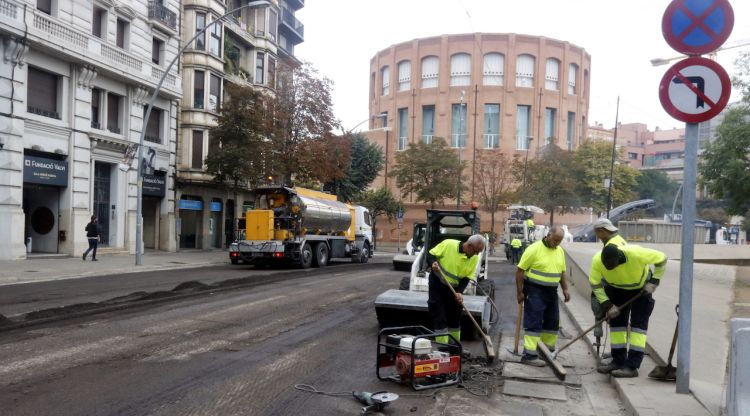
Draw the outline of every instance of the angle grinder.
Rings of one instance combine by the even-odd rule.
[[[357,392],[352,392],[353,397],[365,405],[362,409],[361,415],[364,415],[371,411],[381,411],[391,402],[399,398],[398,394],[382,391],[372,393],[368,392]]]

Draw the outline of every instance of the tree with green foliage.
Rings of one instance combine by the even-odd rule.
[[[734,61],[735,73],[732,79],[733,86],[741,91],[742,99],[745,103],[750,103],[750,51],[745,50],[740,52],[738,58]]]
[[[652,211],[654,215],[661,216],[667,212],[671,213],[680,185],[672,179],[663,171],[659,170],[641,170],[636,182],[635,193],[639,199],[653,199],[655,202],[655,207]],[[681,205],[681,200],[678,198],[676,207]]]
[[[278,72],[276,93],[270,101],[270,109],[273,122],[273,128],[269,135],[273,158],[269,160],[269,173],[279,177],[282,183],[291,184],[293,179],[300,182],[327,182],[344,177],[350,162],[350,148],[333,135],[333,130],[339,126],[333,114],[332,93],[332,80],[321,76],[308,62],[296,67],[281,67]]]
[[[431,208],[435,208],[436,203],[448,198],[455,198],[462,190],[462,174],[465,165],[454,151],[448,147],[444,139],[437,137],[430,144],[426,144],[422,141],[410,143],[407,149],[396,154],[396,164],[389,176],[394,177],[403,197],[407,196],[411,193],[415,194],[417,201],[431,204]]]
[[[550,225],[554,225],[554,214],[556,209],[562,214],[580,206],[580,201],[576,195],[577,181],[574,174],[573,159],[570,153],[553,144],[548,144],[541,149],[539,157],[528,161],[528,165],[524,168],[526,163],[524,159],[518,157],[513,163],[513,170],[516,183],[523,184],[524,170],[526,174],[526,189],[518,189],[520,201],[541,207],[550,214]]]
[[[351,161],[348,167],[346,176],[340,179],[336,179],[326,184],[325,189],[337,195],[339,200],[346,202],[352,200],[353,197],[367,188],[377,176],[384,165],[384,154],[382,149],[379,145],[369,142],[361,133],[347,134],[343,136],[351,145]]]
[[[366,190],[354,196],[354,200],[356,204],[366,207],[369,211],[372,217],[373,225],[373,238],[375,239],[376,232],[377,218],[384,215],[389,219],[393,219],[399,211],[403,212],[404,208],[402,203],[396,200],[391,191],[387,187],[382,187],[375,190]]]
[[[727,204],[726,211],[731,214],[738,215],[745,214],[750,208],[750,106],[742,105],[726,112],[723,120],[716,130],[716,139],[706,147],[699,165],[701,183],[706,186],[709,192],[717,198],[725,200]]]
[[[516,197],[516,191],[512,169],[513,161],[518,159],[519,155],[510,156],[502,152],[494,150],[482,150],[478,152],[475,164],[476,180],[474,186],[474,194],[477,196],[480,207],[491,214],[490,232],[495,233],[495,213],[500,210],[502,204],[511,204]]]
[[[597,211],[602,212],[607,210],[609,192],[609,188],[605,186],[605,179],[609,178],[612,160],[612,144],[605,141],[588,141],[580,146],[573,157],[573,172],[577,183],[576,192],[582,205],[592,207]],[[613,207],[632,201],[636,195],[634,191],[639,173],[637,170],[623,164],[616,162],[614,170],[612,186],[612,195]],[[620,151],[617,156],[617,160],[621,160],[622,152]]]
[[[267,155],[267,144],[266,137],[268,129],[264,95],[256,89],[230,84],[227,88],[228,100],[222,104],[221,112],[217,120],[217,125],[209,130],[209,151],[204,163],[216,182],[232,189],[234,201],[238,201],[237,195],[240,191],[253,187],[263,177],[265,159]],[[239,218],[240,204],[236,203],[234,217]]]

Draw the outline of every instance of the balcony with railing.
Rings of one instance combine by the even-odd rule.
[[[306,1],[302,0],[286,0],[286,4],[290,7],[295,10],[298,10],[304,7]]]
[[[176,13],[168,9],[167,6],[158,1],[148,1],[148,16],[150,20],[172,31],[176,30],[177,17]]]
[[[280,27],[285,33],[291,44],[298,44],[304,42],[304,26],[294,15],[292,11],[287,8],[281,8],[281,19],[282,23]]]
[[[499,134],[483,134],[483,147],[487,149],[492,149],[499,148]]]
[[[39,11],[29,8],[27,13],[23,13],[24,3],[19,0],[0,0],[0,27],[10,29],[15,28],[28,27],[28,37],[31,42],[42,44],[51,49],[63,51],[83,63],[100,67],[114,73],[118,73],[134,81],[153,87],[157,84],[164,72],[158,65],[151,62],[151,57],[139,55],[117,47],[91,34],[55,17]],[[182,97],[181,84],[175,67],[167,77],[162,89],[164,93],[175,98]]]
[[[427,144],[431,144],[432,143],[434,139],[434,135],[422,135],[423,143]]]
[[[52,118],[60,120],[61,118],[60,114],[58,112],[39,108],[31,106],[27,106],[27,112],[45,117],[46,117]]]

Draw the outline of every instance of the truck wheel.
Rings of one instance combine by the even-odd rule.
[[[369,243],[364,243],[364,244],[359,254],[355,255],[351,258],[353,263],[367,263],[369,260],[370,252]]]
[[[329,258],[329,252],[328,248],[326,244],[321,242],[317,244],[316,243],[314,251],[315,255],[313,258],[313,263],[315,267],[324,267],[328,264]]]
[[[302,248],[300,254],[300,262],[299,264],[301,268],[306,269],[311,267],[313,260],[313,251],[309,243],[305,243]]]
[[[410,282],[410,276],[404,276],[401,281],[400,283],[399,290],[404,290],[408,291],[409,290]]]

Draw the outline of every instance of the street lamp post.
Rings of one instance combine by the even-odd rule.
[[[464,104],[465,90],[461,90],[460,102],[459,125],[459,132],[457,140],[457,144],[459,152],[459,165],[461,162],[463,145],[462,141],[462,137],[464,129],[464,121],[465,113]],[[461,187],[461,177],[460,173],[457,177],[457,209],[460,209]]]
[[[196,39],[203,34],[214,25],[220,22],[225,18],[243,9],[263,5],[270,5],[271,3],[266,0],[250,1],[249,3],[236,8],[206,24],[204,28],[193,36],[177,53],[174,58],[164,70],[163,74],[150,98],[143,121],[143,125],[141,131],[139,139],[138,156],[137,181],[136,225],[136,265],[142,265],[142,238],[143,230],[142,209],[143,159],[143,151],[146,128],[151,112],[159,92],[172,67],[179,59],[184,51],[193,44]]]
[[[618,130],[619,116],[619,95],[617,101],[615,127],[613,139],[611,162],[609,180],[608,188],[607,207],[607,217],[609,220],[610,211],[613,206],[612,193],[614,178],[613,178],[616,155],[617,154],[616,147],[617,134]]]
[[[530,153],[530,144],[532,140],[533,142],[533,137],[527,135],[526,140],[526,153],[525,158],[523,178],[522,195],[521,201],[524,203],[524,198],[526,191],[527,170],[529,151]]]

